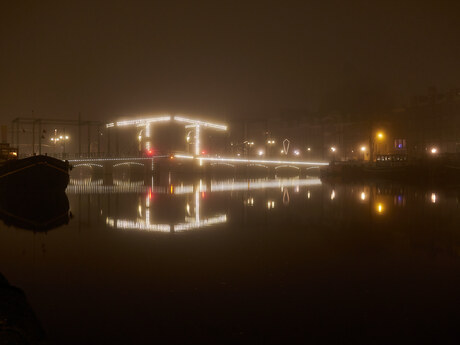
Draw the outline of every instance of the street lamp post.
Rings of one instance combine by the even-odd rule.
[[[58,135],[58,132],[56,128],[54,131],[54,136],[49,139],[54,143],[54,152],[56,155],[56,147],[59,141],[60,142],[62,143],[63,151],[63,155],[65,155],[66,148],[65,145],[68,140],[69,140],[69,136],[65,134],[65,128],[64,131],[64,135]]]
[[[248,156],[250,155],[250,151],[251,147],[255,144],[254,143],[253,141],[244,141],[243,143],[245,146],[244,147],[246,151],[246,155]]]
[[[271,139],[267,140],[267,156],[270,157],[271,157],[272,150],[272,146],[275,144],[275,140]]]
[[[330,149],[332,153],[332,160],[334,163],[335,159],[335,156],[337,149],[335,146],[332,146]]]
[[[376,139],[380,141],[383,141],[385,136],[383,132],[379,131],[374,136],[371,132],[371,135],[369,139],[369,144],[370,158],[370,162],[373,162],[374,158],[375,145]]]
[[[363,154],[363,161],[365,161],[366,147],[364,146],[363,145],[360,149]]]

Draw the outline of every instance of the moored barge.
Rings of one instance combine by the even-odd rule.
[[[6,157],[2,154],[0,165],[0,190],[9,192],[24,191],[64,191],[69,183],[69,172],[70,166],[68,162],[44,155],[36,155],[21,159],[17,159],[17,151],[10,149],[6,150],[2,150],[2,153],[8,152]]]

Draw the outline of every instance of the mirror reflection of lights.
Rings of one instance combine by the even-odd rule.
[[[275,207],[275,201],[273,201],[269,200],[268,202],[267,200],[267,208],[270,209],[274,209]]]
[[[431,203],[436,203],[437,201],[437,195],[436,193],[432,193],[431,196]]]
[[[307,199],[310,199],[311,197],[311,193],[308,189],[307,194]]]
[[[247,181],[243,182],[233,181],[226,181],[222,182],[216,181],[211,181],[211,192],[235,191],[244,190],[262,189],[273,188],[280,188],[281,192],[285,187],[304,186],[310,186],[321,185],[321,180],[316,178],[311,179],[282,179],[270,181],[265,180],[257,181]]]
[[[181,194],[189,194],[193,193],[193,189],[194,189],[193,185],[183,186],[185,185],[181,185],[177,186],[174,186],[174,194],[178,195]]]
[[[336,196],[335,190],[332,190],[330,197],[331,200],[334,200]]]
[[[190,206],[188,202],[186,205],[186,209],[188,216],[185,217],[185,222],[176,224],[155,224],[151,222],[150,203],[150,197],[148,193],[145,199],[145,218],[141,220],[140,216],[137,220],[116,219],[111,217],[106,217],[106,224],[114,228],[126,230],[137,230],[159,232],[177,232],[202,228],[207,226],[225,223],[227,220],[227,216],[223,214],[205,218],[200,217],[200,192],[198,187],[195,192],[194,218],[190,213]],[[141,217],[142,214],[142,208],[140,204],[139,207],[138,212]]]
[[[114,186],[103,185],[103,180],[101,179],[95,181],[88,178],[86,179],[71,179],[69,185],[66,190],[67,193],[74,194],[118,194],[141,193],[167,194],[170,193],[170,187],[160,186],[146,186],[143,181],[130,181],[114,180]],[[266,180],[259,180],[237,181],[232,180],[226,181],[211,181],[210,186],[210,192],[241,191],[274,188],[279,188],[282,192],[284,187],[321,186],[321,180],[317,178],[310,179],[288,179]],[[201,192],[208,192],[208,186],[201,181],[198,186],[188,185],[177,185],[173,186],[173,191],[174,195],[187,194],[192,194],[196,188]]]

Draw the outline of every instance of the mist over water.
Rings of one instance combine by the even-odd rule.
[[[454,334],[460,262],[459,189],[426,189],[413,186],[377,183],[369,184],[328,184],[314,177],[286,179],[229,179],[177,181],[154,186],[143,179],[120,174],[108,185],[90,176],[73,176],[67,192],[73,218],[68,224],[41,234],[0,223],[0,271],[10,283],[21,288],[45,331],[47,340],[52,344],[136,343],[145,344],[157,341],[171,343],[195,342],[216,343],[247,340],[263,343],[281,341],[324,339],[342,341],[354,338],[371,338],[378,334],[381,340],[398,338],[436,339],[440,333]]]

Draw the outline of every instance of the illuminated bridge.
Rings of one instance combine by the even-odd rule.
[[[113,122],[106,125],[108,131],[114,128],[131,127],[135,129],[139,146],[139,155],[108,155],[97,157],[80,157],[68,160],[74,168],[85,167],[103,171],[105,175],[111,175],[114,169],[121,166],[138,169],[143,169],[143,173],[153,174],[161,171],[195,173],[223,170],[231,171],[243,168],[265,170],[271,174],[276,174],[280,169],[297,171],[299,175],[310,169],[328,165],[326,162],[320,162],[299,160],[240,157],[231,157],[211,154],[201,150],[202,136],[203,130],[227,131],[227,125],[218,124],[179,116],[163,115],[164,116],[151,117]],[[158,151],[153,149],[153,127],[163,123],[171,123],[182,128],[185,132],[186,150],[182,151],[167,149]]]

